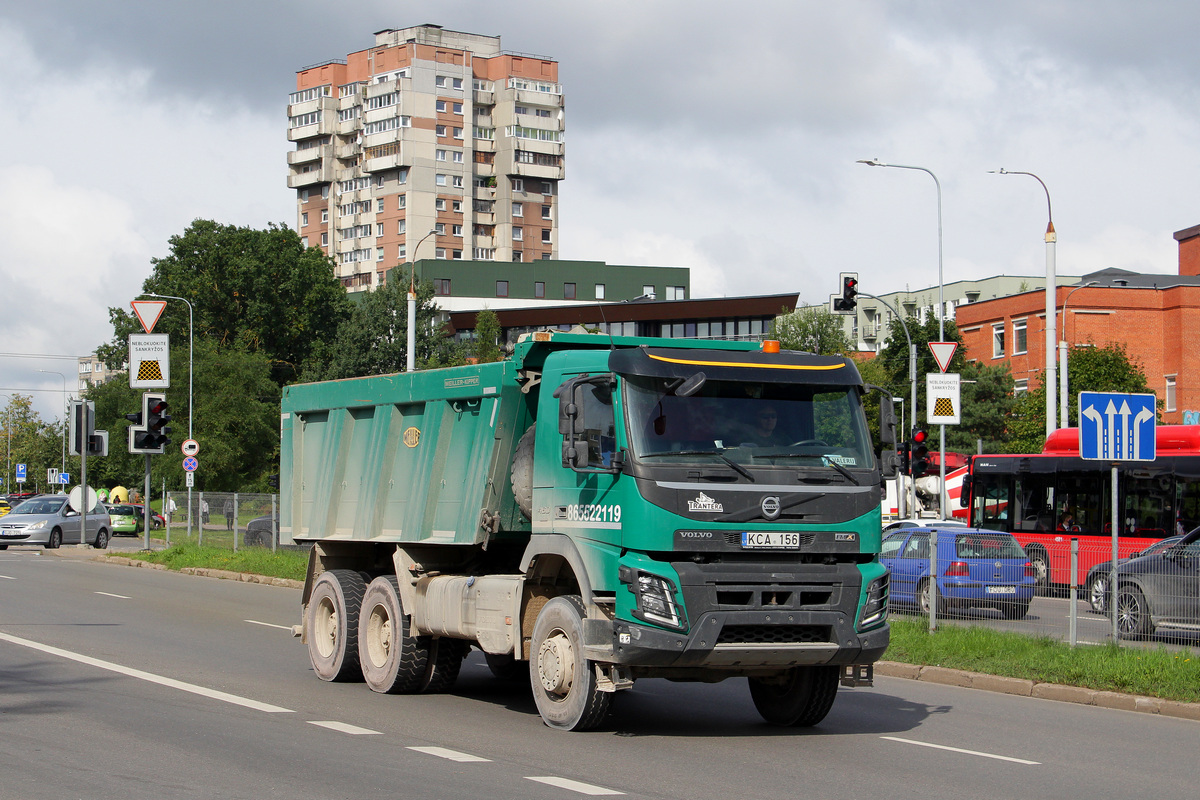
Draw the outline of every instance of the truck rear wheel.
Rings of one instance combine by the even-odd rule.
[[[421,691],[432,693],[446,691],[452,688],[457,681],[463,660],[469,649],[469,644],[461,640],[439,637],[432,640],[428,652],[428,664]]]
[[[405,614],[400,599],[398,581],[395,576],[381,576],[374,579],[367,588],[363,598],[358,631],[359,659],[364,680],[373,691],[392,694],[417,692],[422,689],[428,669],[430,638],[411,635],[411,617]]]
[[[804,727],[815,725],[824,719],[832,707],[836,696],[839,678],[839,668],[835,666],[792,667],[782,679],[749,679],[749,686],[752,699],[757,710],[766,721],[774,725]]]
[[[326,681],[352,681],[361,678],[358,647],[359,614],[366,586],[360,574],[351,570],[330,570],[322,573],[315,581],[306,611],[305,623],[310,661],[317,676]]]
[[[600,725],[607,713],[612,694],[598,691],[594,663],[584,657],[582,642],[582,621],[585,615],[585,608],[580,596],[568,595],[550,599],[541,610],[534,625],[531,644],[530,677],[536,704],[542,719],[550,727],[566,730],[586,730]]]

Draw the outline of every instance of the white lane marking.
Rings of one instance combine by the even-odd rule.
[[[336,721],[317,721],[309,720],[310,724],[353,735],[382,735],[381,732],[368,729]]]
[[[483,757],[472,755],[441,747],[435,746],[409,746],[407,749],[458,762],[490,762],[491,760]]]
[[[132,599],[131,597],[107,592],[100,591],[96,591],[95,594],[116,598],[123,599]]]
[[[248,708],[269,713],[294,713],[292,710],[169,678],[142,671],[3,633],[0,633],[0,641],[4,641],[70,660],[107,670],[130,677]]]
[[[0,575],[0,578],[12,580],[13,580],[17,579],[13,576],[4,575]]]
[[[1027,765],[1040,765],[1041,762],[1033,761],[983,752],[924,742],[892,736],[884,736],[880,738],[892,741],[948,751]]]
[[[625,795],[619,791],[558,777],[541,777],[527,776],[525,779],[588,795],[597,796],[606,796]]]
[[[257,625],[281,629],[291,631],[293,626],[287,626],[246,619],[244,622]]]

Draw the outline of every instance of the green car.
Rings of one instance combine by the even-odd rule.
[[[137,535],[142,529],[142,521],[138,514],[138,510],[134,506],[126,504],[107,505],[112,525],[111,530],[114,535],[120,534]]]

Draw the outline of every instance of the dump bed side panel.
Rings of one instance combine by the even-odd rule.
[[[526,412],[511,362],[475,366],[291,386],[285,389],[281,423],[281,536],[284,541],[342,540],[385,542],[424,542],[468,545],[483,541],[489,533],[480,526],[481,511],[497,513],[506,497],[495,476],[507,476],[507,464],[496,460],[511,458],[512,430]]]

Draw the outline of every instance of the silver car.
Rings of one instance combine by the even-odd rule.
[[[81,515],[69,507],[67,495],[42,495],[30,498],[13,507],[12,511],[0,519],[0,550],[5,550],[11,545],[41,545],[48,549],[58,548],[62,544],[83,544],[81,536]],[[105,506],[98,503],[95,509],[87,513],[87,541],[100,550],[107,547],[111,534],[111,522]]]

